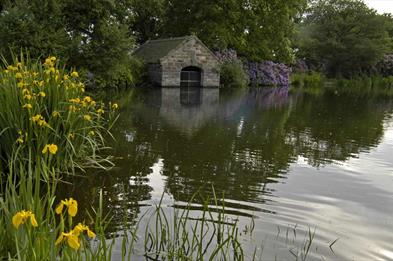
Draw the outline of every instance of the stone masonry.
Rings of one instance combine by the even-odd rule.
[[[187,36],[189,37],[178,38],[174,38],[173,41],[177,41],[173,48],[171,50],[167,45],[168,52],[163,55],[162,53],[155,55],[160,57],[154,57],[155,53],[152,53],[158,48],[160,48],[160,42],[168,44],[172,39],[166,39],[148,42],[144,45],[151,45],[147,49],[145,46],[144,54],[139,56],[143,59],[143,55],[147,56],[150,55],[147,62],[149,77],[153,83],[166,87],[176,87],[180,86],[181,76],[181,72],[183,68],[191,66],[198,67],[201,71],[201,85],[204,87],[218,87],[220,82],[220,75],[219,71],[220,63],[211,51],[195,36]],[[136,54],[138,57],[138,50]]]

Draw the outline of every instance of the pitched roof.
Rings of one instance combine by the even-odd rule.
[[[163,39],[155,40],[150,40],[138,48],[134,53],[134,55],[142,59],[147,63],[158,63],[160,59],[166,56],[169,52],[177,47],[182,43],[187,40],[194,36],[186,36],[184,37],[180,37]]]

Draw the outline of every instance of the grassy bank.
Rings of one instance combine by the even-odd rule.
[[[308,73],[293,73],[291,77],[291,84],[296,90],[300,90],[312,94],[321,94],[325,90],[334,91],[338,93],[345,93],[364,96],[393,96],[393,76],[386,77],[378,76],[374,76],[370,77],[366,76],[349,79],[341,78],[328,78],[320,73],[314,72]]]

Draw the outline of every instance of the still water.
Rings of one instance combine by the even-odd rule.
[[[226,212],[239,220],[240,231],[253,221],[255,225],[253,233],[243,233],[242,240],[248,261],[256,248],[263,260],[295,260],[294,255],[302,246],[309,230],[316,232],[307,260],[393,260],[393,134],[393,99],[328,91],[315,94],[296,92],[285,89],[257,89],[229,92],[216,89],[181,89],[168,88],[147,90],[135,89],[110,97],[120,102],[121,115],[113,131],[115,141],[110,144],[116,167],[109,172],[94,171],[85,178],[74,181],[75,186],[66,186],[67,195],[71,195],[80,202],[80,210],[97,204],[98,190],[103,190],[105,211],[114,215],[109,230],[116,233],[125,223],[133,224],[143,212],[153,207],[163,195],[164,205],[169,208],[183,205],[199,190],[202,194],[211,195],[213,185],[217,195],[225,195]]]

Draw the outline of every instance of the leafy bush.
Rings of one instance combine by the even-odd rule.
[[[222,64],[220,70],[220,83],[225,87],[233,88],[236,87],[244,87],[248,85],[248,77],[244,69],[242,62],[238,57],[236,51],[232,49],[226,49],[215,53],[215,55]]]
[[[54,57],[48,57],[43,64],[39,60],[34,61],[22,56],[19,60],[14,57],[14,64],[8,65],[5,61],[0,70],[0,103],[2,107],[0,114],[0,125],[1,133],[0,155],[3,163],[14,157],[21,162],[32,156],[34,161],[37,165],[43,163],[56,169],[63,170],[76,166],[75,159],[89,159],[90,164],[97,161],[96,151],[105,145],[103,134],[107,133],[115,114],[114,110],[118,108],[118,104],[108,104],[98,103],[85,93],[85,86],[79,79],[79,74],[75,70],[68,72],[59,66],[58,60]]]
[[[225,62],[221,67],[220,82],[224,87],[228,87],[232,88],[237,87],[244,87],[248,85],[248,79],[247,75],[244,70],[242,64],[237,62]]]

